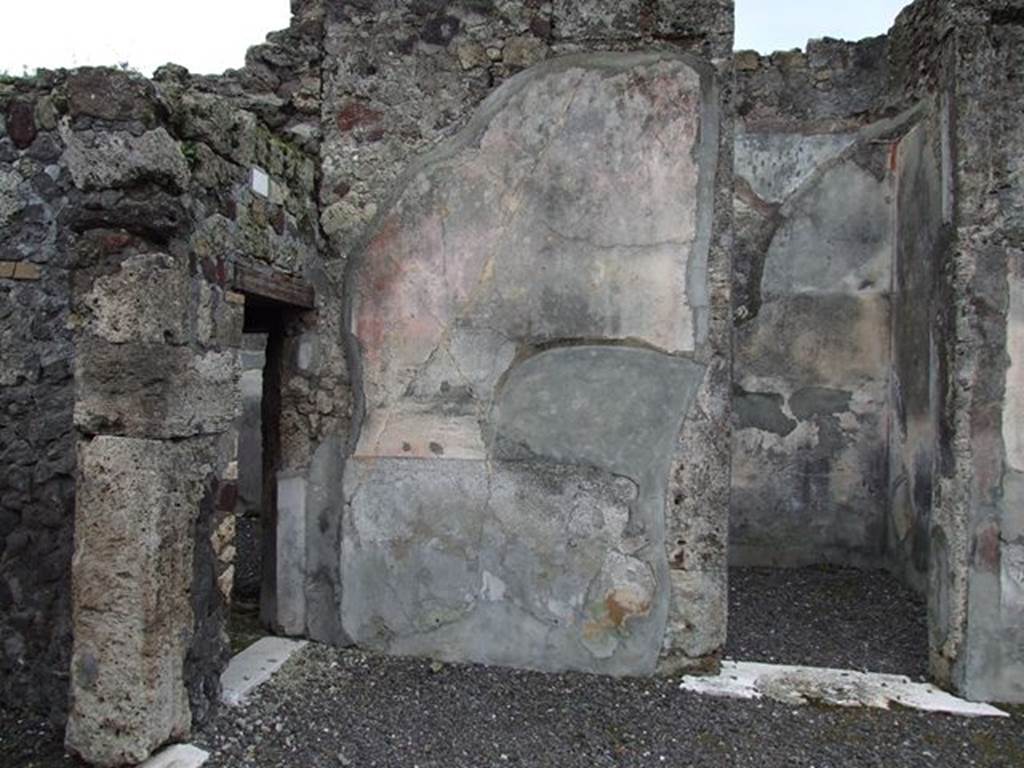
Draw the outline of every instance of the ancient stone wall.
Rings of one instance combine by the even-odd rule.
[[[59,162],[63,147],[59,133],[57,106],[49,95],[48,77],[33,80],[0,82],[0,607],[0,698],[63,718],[66,706],[70,647],[70,564],[73,534],[75,446],[72,419],[74,397],[70,316],[72,241],[63,213],[72,182]]]
[[[262,618],[282,634],[311,636],[326,642],[342,642],[337,614],[340,476],[338,472],[351,420],[351,396],[343,345],[341,301],[344,263],[321,240],[317,199],[322,181],[318,158],[321,136],[320,67],[323,35],[322,10],[311,4],[297,7],[292,27],[251,50],[245,70],[222,78],[196,78],[177,85],[173,69],[157,74],[162,90],[180,92],[182,135],[196,140],[197,173],[207,180],[210,214],[198,227],[192,241],[197,254],[217,265],[238,258],[299,276],[314,288],[317,305],[313,311],[287,311],[271,344],[277,400],[273,405],[276,454],[264,469],[265,544]],[[271,178],[270,194],[264,199],[242,188],[252,165],[265,169]],[[239,201],[220,201],[225,183],[224,169],[241,190]],[[286,513],[278,514],[278,476],[287,479]]]
[[[906,118],[879,120],[876,108],[887,82],[887,40],[878,38],[854,44],[828,40],[811,42],[806,50],[762,56],[750,51],[737,54],[736,224],[733,491],[731,526],[731,562],[743,565],[795,565],[825,563],[877,566],[883,562],[888,502],[887,423],[894,180],[890,160],[892,137],[905,129]]]
[[[942,469],[934,510],[936,530],[933,546],[932,589],[935,593],[937,625],[946,632],[942,655],[932,663],[937,675],[948,662],[952,683],[971,697],[1018,702],[1024,700],[1024,530],[1020,496],[1020,338],[1021,248],[1024,243],[1020,178],[1022,139],[1019,116],[1024,95],[1020,85],[1024,70],[1020,47],[1024,39],[1024,2],[1006,1],[958,3],[947,10],[947,29],[955,30],[956,61],[953,159],[956,177],[955,242],[951,277],[955,299],[955,344],[945,384],[953,426],[952,440],[942,446],[952,460],[939,465]]]
[[[1019,528],[1015,520],[1013,452],[1015,412],[1013,317],[1015,208],[999,190],[1013,189],[1016,118],[1021,95],[1014,85],[1021,64],[1010,55],[1021,18],[1020,2],[951,4],[940,0],[920,0],[903,11],[889,36],[889,79],[883,105],[890,112],[919,104],[917,124],[899,144],[893,157],[897,175],[897,245],[893,289],[893,361],[890,402],[890,516],[887,548],[891,564],[909,583],[925,590],[928,597],[932,672],[937,680],[975,698],[1021,700],[1019,647],[1021,622]]]
[[[850,238],[828,225],[828,194],[818,177],[836,173],[851,160],[883,181],[891,225],[888,286],[862,281],[855,292],[879,292],[878,328],[865,337],[882,355],[871,375],[873,427],[844,413],[838,421],[840,445],[866,444],[882,458],[871,471],[857,470],[855,476],[872,490],[872,520],[883,519],[880,554],[905,580],[928,593],[932,673],[938,681],[974,698],[1019,701],[1022,697],[1020,649],[1024,612],[1017,448],[1020,343],[1015,296],[1019,289],[1019,147],[1021,3],[918,1],[902,12],[887,40],[852,45],[825,44],[847,67],[814,73],[815,52],[778,54],[771,59],[738,53],[740,126],[737,150],[736,504],[733,533],[740,562],[772,543],[784,547],[794,539],[785,520],[805,509],[804,492],[817,479],[830,497],[846,472],[815,473],[827,464],[809,464],[796,498],[755,475],[754,467],[791,467],[806,447],[784,443],[800,427],[791,396],[771,386],[801,368],[767,353],[774,346],[750,344],[768,306],[772,249],[798,204],[772,205],[773,186],[807,173],[816,185],[814,228],[823,255],[791,273],[795,285],[834,260],[834,253],[855,253],[865,230]],[[845,344],[858,337],[856,322],[828,334],[827,343],[814,346],[809,335],[829,326],[820,314],[809,322],[790,309],[781,313],[775,338],[798,339],[795,349],[818,349],[815,360],[830,360],[835,345],[847,350],[842,362],[865,359]],[[863,198],[849,182],[842,191],[843,204],[864,222]],[[853,126],[865,145],[846,155],[832,144]],[[800,137],[801,152],[780,151],[792,133],[825,134],[817,148]],[[790,236],[781,264],[788,270],[801,263]],[[833,557],[820,537],[813,547],[819,560]],[[844,528],[841,519],[824,524],[829,536]],[[859,62],[865,73],[849,80],[848,66]],[[830,434],[819,419],[813,440]],[[759,492],[777,503],[758,506]],[[881,383],[887,380],[888,395],[879,398]],[[760,397],[751,384],[768,385]],[[813,517],[802,532],[816,532]],[[833,498],[820,508],[837,509]],[[831,96],[831,84],[846,84]]]
[[[244,296],[232,292],[242,267],[300,276],[320,287],[325,285],[316,202],[319,98],[319,35],[300,25],[250,52],[247,69],[218,78],[194,78],[172,66],[159,71],[155,86],[121,82],[109,73],[86,73],[82,102],[105,104],[128,86],[149,89],[159,123],[139,140],[157,131],[163,148],[155,160],[146,147],[109,169],[110,177],[77,182],[98,202],[102,230],[82,227],[75,284],[76,308],[82,319],[76,337],[76,425],[84,438],[78,454],[80,494],[74,580],[76,613],[69,746],[97,764],[139,759],[168,739],[187,734],[193,721],[203,721],[219,698],[219,674],[226,660],[225,611],[232,585],[239,369]],[[316,400],[306,383],[317,379],[308,362],[303,372],[297,353],[282,361],[282,375],[288,382],[281,418],[294,420],[306,440],[317,434],[306,422]],[[96,134],[81,140],[103,146],[133,145],[132,125],[86,124]],[[113,574],[115,558],[97,558],[106,548],[128,546],[138,536],[137,566],[125,563]],[[292,316],[287,344],[293,345],[315,318],[315,311]],[[153,205],[180,212],[165,230],[153,231]],[[151,509],[152,522],[141,517],[127,530],[116,524],[126,509]],[[123,574],[127,591],[94,592],[97,585]],[[120,650],[121,644],[138,642],[149,636],[142,659]],[[120,627],[110,615],[145,616],[138,627]],[[175,710],[157,718],[142,691]],[[338,310],[340,292],[323,288],[318,299]],[[110,158],[94,154],[86,167],[103,175]],[[163,677],[125,673],[135,663]],[[92,493],[98,475],[105,477],[106,493]],[[163,162],[174,167],[174,178],[156,172]],[[161,557],[147,556],[146,546],[157,546]],[[68,129],[75,132],[77,116],[72,113]],[[71,91],[82,73],[68,77]],[[132,700],[139,709],[122,709],[126,700]]]
[[[979,665],[981,670],[968,669],[968,675],[978,675],[974,694],[1019,702],[1024,700],[1024,518],[1024,395],[1024,224],[1024,188],[1021,183],[1024,160],[1024,133],[1019,116],[1024,105],[1024,7],[1019,2],[993,11],[990,38],[995,60],[995,90],[1003,96],[993,117],[996,128],[994,145],[996,174],[995,186],[999,191],[999,213],[1003,218],[999,237],[1006,250],[1008,303],[1005,307],[1006,354],[1010,361],[1005,373],[1003,401],[1001,409],[1004,462],[998,523],[999,556],[998,575],[993,572],[992,563],[983,561],[989,580],[999,582],[999,607],[995,607],[992,593],[984,594],[985,583],[976,588],[989,601],[987,606],[976,600],[980,621],[989,615],[994,628],[979,633],[985,640],[987,658]],[[982,528],[984,538],[992,535]]]
[[[343,254],[349,253],[368,222],[374,218],[391,192],[391,183],[408,166],[408,159],[453,135],[469,120],[476,106],[502,81],[528,67],[553,56],[588,50],[634,50],[640,47],[693,52],[718,61],[731,55],[732,3],[727,0],[689,0],[682,2],[643,0],[602,0],[588,3],[485,0],[384,2],[376,0],[348,3],[337,0],[309,0],[303,5],[307,14],[326,12],[324,129],[322,202],[324,229]]]
[[[79,436],[74,558],[72,567],[73,647],[68,747],[92,763],[109,765],[138,761],[163,742],[189,734],[194,713],[200,720],[217,695],[217,675],[224,650],[217,626],[222,609],[211,537],[217,525],[219,480],[226,477],[233,448],[228,441],[237,405],[237,338],[241,329],[241,306],[229,302],[223,288],[203,274],[186,245],[194,214],[188,194],[192,171],[181,145],[168,129],[167,108],[152,84],[126,73],[84,69],[70,74],[60,88],[69,108],[60,125],[66,148],[63,158],[79,199],[72,204],[77,238],[72,282],[75,323],[75,425]],[[198,668],[185,663],[195,649],[202,658]]]
[[[943,265],[948,262],[952,220],[952,170],[950,162],[948,99],[922,101],[921,119],[894,149],[896,221],[892,303],[892,359],[889,425],[889,522],[886,548],[893,568],[918,591],[926,593],[930,553],[932,503],[937,454],[949,432],[943,417],[943,372],[947,354],[949,309],[944,288]]]
[[[739,132],[792,133],[798,129],[810,135],[828,135],[859,129],[877,111],[886,94],[890,75],[890,44],[887,35],[850,43],[827,38],[809,41],[805,50],[779,51],[766,56],[754,51],[739,51],[734,55],[737,77],[737,112]]]
[[[942,449],[952,439],[945,380],[955,345],[952,325],[953,287],[948,277],[953,231],[954,188],[952,163],[951,104],[952,50],[942,3],[921,0],[902,11],[889,35],[888,82],[878,108],[891,113],[910,110],[907,129],[893,146],[891,160],[894,177],[894,234],[889,412],[889,476],[886,554],[890,568],[912,587],[934,598],[936,591],[928,585],[932,556],[934,491]]]
[[[218,676],[226,658],[224,611],[232,580],[235,457],[234,422],[240,401],[237,383],[244,296],[231,292],[240,266],[297,275],[324,285],[317,196],[318,182],[320,26],[299,19],[293,29],[252,50],[246,69],[218,78],[194,78],[178,67],[163,68],[153,84],[124,71],[93,69],[53,73],[2,84],[2,258],[4,451],[2,587],[3,687],[5,698],[64,716],[70,679],[72,702],[69,746],[95,763],[112,764],[143,759],[150,750],[207,717],[219,694]],[[283,411],[296,431],[315,436],[308,414],[317,412],[316,370],[296,352],[281,367],[297,372]],[[315,310],[293,318],[291,346],[316,316]],[[340,290],[323,289],[317,296],[340,317]],[[265,189],[253,185],[253,168],[267,172]],[[74,664],[71,660],[71,595],[74,599]],[[73,588],[71,551],[77,517]]]
[[[347,467],[342,610],[345,627],[356,640],[387,650],[542,667],[632,671],[712,664],[724,639],[726,501],[728,490],[729,283],[732,143],[728,55],[731,3],[423,3],[329,4],[322,225],[352,266],[354,358],[361,362],[356,457]],[[652,444],[664,442],[670,463],[647,479],[636,476],[639,454],[559,453],[555,434],[518,435],[498,414],[528,413],[528,392],[550,390],[553,375],[579,385],[612,410],[619,391],[636,390],[635,412],[608,417],[638,427],[656,409],[672,414]],[[689,118],[658,105],[650,118],[689,147],[696,139],[683,128],[701,125],[697,165],[688,172],[667,161],[664,199],[637,206],[651,188],[630,185],[650,161],[632,133],[645,123],[645,99],[695,111]],[[573,136],[602,148],[609,139],[605,120],[621,120],[624,142],[597,153],[623,173],[605,173],[588,158],[570,162]],[[494,265],[482,274],[480,296],[450,294],[440,262],[429,267],[422,259],[450,259],[451,275],[471,276],[489,253]],[[680,233],[668,227],[661,247],[639,226],[661,209],[678,211],[673,226],[696,227]],[[623,290],[603,299],[590,294],[586,275],[605,269]],[[535,181],[508,165],[530,146],[543,158]],[[619,81],[642,83],[636,105],[604,102]],[[573,494],[604,517],[559,522]],[[673,66],[693,88],[671,99],[659,84]],[[418,360],[412,339],[433,350],[435,321],[447,327],[433,361]],[[643,56],[584,56],[558,64],[557,56],[588,51],[643,51]],[[650,274],[665,276],[644,298],[627,299]],[[579,425],[557,420],[563,440],[591,418],[581,411]],[[507,173],[511,199],[487,178]],[[617,439],[604,433],[580,439],[594,447]],[[409,158],[440,142],[440,147],[410,169]],[[651,272],[630,272],[628,255],[649,264]],[[537,240],[519,254],[509,243],[529,235]],[[581,194],[590,178],[602,190],[592,199]],[[521,641],[504,640],[507,622],[514,622]],[[603,471],[636,478],[616,487]],[[544,198],[556,232],[543,231]],[[656,382],[679,379],[669,399]],[[570,471],[579,463],[593,465],[592,477]],[[643,375],[637,381],[621,379],[623,366]],[[607,250],[596,264],[572,263]],[[701,191],[683,194],[699,174]],[[535,126],[521,115],[548,115]],[[530,375],[549,382],[536,391]],[[519,574],[520,558],[536,564]]]
[[[928,594],[936,679],[976,698],[1024,699],[1024,538],[1020,410],[1024,348],[1024,205],[1019,198],[1022,2],[918,0],[885,39],[812,43],[805,52],[736,55],[738,131],[733,132],[732,4],[726,0],[568,2],[295,0],[293,25],[252,49],[242,70],[205,78],[168,65],[150,82],[125,72],[89,69],[0,83],[0,694],[62,719],[72,693],[69,745],[98,764],[134,761],[210,714],[226,649],[222,626],[233,575],[239,348],[247,299],[233,291],[243,268],[301,278],[316,294],[313,307],[278,307],[267,348],[273,447],[263,468],[266,542],[263,617],[277,632],[450,658],[619,673],[714,666],[725,637],[727,515],[731,482],[733,562],[887,564]]]

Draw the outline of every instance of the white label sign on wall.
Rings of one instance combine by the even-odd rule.
[[[250,181],[250,185],[252,190],[255,194],[265,198],[269,197],[270,193],[270,178],[268,173],[259,167],[254,166],[251,170]]]

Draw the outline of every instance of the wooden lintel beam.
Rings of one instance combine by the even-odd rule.
[[[233,289],[245,295],[279,304],[306,309],[315,309],[315,292],[313,287],[300,278],[282,273],[260,270],[235,264],[232,285]]]

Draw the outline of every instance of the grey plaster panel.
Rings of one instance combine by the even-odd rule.
[[[652,672],[661,646],[668,609],[668,576],[664,545],[665,494],[673,441],[704,377],[702,365],[649,350],[620,347],[583,346],[546,350],[517,365],[504,380],[490,419],[494,426],[491,461],[355,459],[346,474],[348,508],[343,535],[343,623],[353,639],[384,650],[556,670],[573,669],[619,674]]]
[[[665,514],[671,458],[684,419],[690,411],[704,378],[704,366],[648,350],[619,347],[581,346],[548,350],[524,361],[509,373],[496,400],[491,422],[495,431],[492,449],[499,457],[542,457],[556,461],[595,466],[630,478],[637,484],[638,496],[631,509],[628,531],[629,546],[649,563],[656,582],[655,609],[660,622],[667,619],[671,589],[665,546]],[[662,624],[649,641],[660,644]],[[689,600],[690,607],[701,601]]]
[[[340,546],[343,484],[344,446],[338,437],[329,437],[314,453],[309,467],[306,501],[306,555],[305,574],[306,632],[312,640],[340,645],[346,642],[340,619],[341,591],[338,554]]]
[[[347,510],[344,527],[342,565],[344,629],[355,641],[388,652],[552,670],[572,669],[617,674],[653,672],[665,621],[654,567],[644,560],[627,528],[638,488],[631,481],[594,468],[530,462],[383,459],[353,459],[346,468]]]
[[[889,435],[889,463],[890,485],[888,554],[908,582],[922,589],[927,585],[937,449],[943,411],[940,356],[946,324],[940,319],[944,310],[938,297],[945,244],[942,236],[944,187],[941,148],[941,118],[932,113],[902,137],[895,150],[897,201],[892,301],[892,428]]]
[[[1009,361],[1005,376],[1006,397],[1003,409],[1002,435],[1006,450],[1006,461],[1009,468],[1018,472],[1024,472],[1024,274],[1011,274],[1008,283],[1009,298],[1007,316],[1006,350]],[[1020,526],[1017,532],[1024,533]]]
[[[848,389],[858,387],[865,383],[884,382],[888,375],[890,356],[889,330],[890,310],[888,298],[877,294],[849,295],[840,293],[831,295],[807,294],[769,299],[763,306],[757,318],[737,329],[735,357],[736,381],[749,391],[760,391],[747,378],[784,379],[801,385]]]
[[[653,474],[652,467],[666,466],[683,418],[691,404],[704,375],[704,366],[648,350],[622,347],[581,346],[553,349],[540,353],[512,369],[496,400],[492,420],[495,430],[494,451],[499,458],[517,458],[530,455],[547,457],[556,461],[590,464],[640,480]]]
[[[755,319],[737,329],[734,390],[735,426],[732,456],[732,511],[730,519],[730,561],[736,565],[804,565],[824,562],[869,567],[881,566],[887,495],[887,429],[884,415],[888,397],[890,310],[886,295],[802,294],[769,300]]]
[[[306,595],[307,535],[307,482],[305,477],[297,474],[279,473],[277,479],[277,516],[274,534],[276,538],[275,577],[275,599],[276,614],[272,620],[274,632],[290,636],[301,636],[305,634],[307,613]]]
[[[824,172],[783,208],[784,221],[768,250],[761,289],[766,295],[824,292],[887,292],[891,281],[893,215],[890,182],[878,179],[851,160],[842,163]]]
[[[481,577],[477,558],[488,494],[487,466],[483,463],[444,460],[350,459],[345,470],[346,512],[343,523],[341,568],[343,585],[342,612],[344,629],[355,641],[389,651],[395,636],[428,635],[439,627],[463,619],[471,611],[481,589]]]

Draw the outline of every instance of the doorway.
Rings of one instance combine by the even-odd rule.
[[[238,491],[235,509],[235,564],[229,630],[233,653],[238,653],[267,633],[260,619],[260,599],[263,565],[263,517],[264,501],[263,478],[263,389],[268,334],[248,332],[243,335],[241,358],[242,371],[241,376],[242,414],[238,430]]]
[[[296,576],[291,549],[303,548],[306,542],[293,540],[290,524],[283,532],[279,521],[284,447],[282,442],[283,383],[288,376],[296,345],[290,343],[302,330],[314,305],[313,289],[291,276],[236,267],[236,288],[245,298],[241,367],[242,413],[238,423],[238,491],[235,509],[236,553],[231,615],[227,626],[235,654],[267,634],[295,636],[304,633],[282,617],[289,603],[288,590],[295,587]]]

